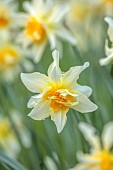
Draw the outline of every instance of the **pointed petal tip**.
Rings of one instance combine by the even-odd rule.
[[[113,23],[113,19],[110,17],[105,17],[104,20],[106,22],[110,25],[112,25]]]
[[[85,62],[84,65],[86,68],[90,66],[90,63],[89,62]]]
[[[106,61],[106,58],[101,58],[99,61],[100,66],[104,66],[108,64]]]
[[[57,56],[58,58],[59,56],[59,52],[56,48],[52,53],[53,58]]]

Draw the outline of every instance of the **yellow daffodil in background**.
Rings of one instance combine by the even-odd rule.
[[[24,1],[23,7],[27,12],[19,15],[18,13],[16,17],[15,15],[15,18],[19,19],[20,26],[24,27],[23,28],[23,30],[18,37],[18,39],[17,41],[23,44],[23,47],[27,47],[30,45],[32,45],[33,56],[31,57],[33,58],[35,62],[39,62],[42,56],[42,54],[48,41],[49,41],[51,50],[60,48],[60,43],[59,39],[65,40],[74,45],[76,44],[76,40],[75,39],[71,34],[68,29],[64,26],[64,19],[66,14],[68,10],[68,6],[67,5],[57,4],[51,0],[46,0],[45,2],[42,0],[33,0],[31,3],[26,1],[25,3]]]
[[[1,116],[0,119],[0,149],[4,151],[8,156],[12,158],[16,158],[19,154],[21,151],[21,147],[17,138],[16,137],[15,132],[14,134],[13,127],[12,128],[11,123],[7,117],[3,116]],[[19,130],[20,135],[22,142],[25,147],[30,147],[31,143],[30,138],[30,136],[27,130],[23,124],[22,125],[22,120],[20,118],[17,113],[16,114],[12,114],[13,121],[15,121],[16,126]]]
[[[17,9],[16,10],[17,6],[14,2],[15,1],[9,0],[0,0],[0,31],[6,29],[10,28],[14,26],[15,26],[15,24],[13,20],[13,17],[12,17],[14,13],[15,13]]]
[[[12,42],[10,41],[10,37],[9,32],[5,31],[3,34],[3,32],[1,33],[0,31],[0,79],[2,79],[6,81],[13,81],[14,79],[21,71],[22,70],[21,65],[23,65],[23,67],[29,71],[33,70],[33,66],[25,57],[21,57],[23,56],[23,52],[21,52],[20,47],[16,45]]]
[[[105,47],[105,52],[107,57],[105,58],[100,59],[99,62],[101,66],[105,65],[110,64],[111,61],[112,63],[113,59],[113,49],[112,44],[110,48],[108,45],[108,40],[106,40]],[[108,30],[108,34],[109,38],[113,45],[113,19],[109,17],[106,17],[105,20],[108,24],[109,26]]]
[[[70,68],[70,70],[65,73],[62,73],[60,68],[59,67],[59,52],[55,50],[52,54],[54,59],[53,63],[49,66],[48,71],[48,76],[41,74],[37,72],[29,74],[22,73],[21,76],[22,81],[27,88],[31,91],[38,94],[34,96],[32,96],[28,103],[28,107],[33,109],[29,114],[30,117],[36,120],[41,120],[51,116],[51,118],[55,123],[57,127],[58,133],[60,133],[64,127],[67,119],[66,114],[68,112],[69,108],[71,108],[83,113],[87,112],[91,112],[97,109],[97,106],[88,99],[92,92],[91,88],[87,86],[82,86],[78,84],[77,85],[77,81],[81,72],[89,66],[89,63],[87,62],[82,66],[77,66]]]
[[[79,127],[85,138],[90,145],[91,147],[90,153],[87,153],[83,154],[82,152],[78,153],[77,157],[79,162],[75,167],[70,170],[112,170],[113,168],[113,154],[112,150],[113,144],[113,140],[112,136],[113,130],[113,122],[110,122],[105,125],[102,134],[100,139],[100,137],[97,130],[93,127],[90,125],[86,123],[82,123],[82,121],[79,125]]]

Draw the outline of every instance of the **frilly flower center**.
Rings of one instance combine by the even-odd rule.
[[[38,19],[36,19],[32,17],[31,17],[26,26],[26,34],[34,41],[32,42],[39,43],[43,43],[45,41],[46,37],[46,33],[45,29],[41,23],[36,20]]]
[[[53,88],[49,90],[45,93],[44,98],[46,100],[50,100],[50,108],[52,108],[54,112],[56,112],[60,110],[64,110],[64,111],[69,109],[70,107],[70,106],[74,105],[78,103],[78,100],[76,96],[75,98],[76,91],[69,90],[65,89],[55,89]]]
[[[113,0],[105,0],[105,3],[112,3],[113,5]]]
[[[20,57],[16,49],[11,45],[7,45],[7,46],[0,47],[0,70],[1,70],[5,68],[13,67],[18,61]]]
[[[93,157],[97,159],[101,160],[100,165],[101,170],[112,170],[113,168],[113,154],[110,154],[112,153],[105,151],[100,152],[99,154],[95,154]]]
[[[10,22],[8,14],[8,11],[6,9],[2,8],[0,8],[0,28],[3,28],[8,26]]]

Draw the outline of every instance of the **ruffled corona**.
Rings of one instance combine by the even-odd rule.
[[[6,69],[12,67],[17,63],[20,58],[19,53],[16,48],[12,46],[14,45],[9,44],[7,45],[6,45],[2,47],[0,47],[0,71],[3,71],[1,70]]]
[[[8,9],[2,8],[0,6],[0,28],[5,28],[9,26],[10,22],[9,14]]]
[[[32,39],[32,41],[39,44],[44,42],[46,38],[46,33],[45,29],[41,23],[36,20],[38,19],[31,17],[26,26],[25,31],[28,36]]]

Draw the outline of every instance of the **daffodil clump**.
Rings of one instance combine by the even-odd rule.
[[[112,134],[113,130],[113,122],[110,122],[105,125],[102,133],[101,138],[98,133],[98,132],[95,128],[88,124],[82,122],[82,123],[79,124],[79,127],[85,138],[90,145],[91,147],[90,153],[85,153],[85,154],[81,152],[78,153],[77,156],[79,163],[73,168],[70,170],[81,170],[81,169],[85,170],[87,169],[92,170],[96,169],[103,170],[112,170],[113,168],[113,154],[112,150],[113,144]]]
[[[113,140],[112,136],[113,130],[113,69],[112,63],[113,57],[113,0],[72,0],[68,1],[52,0],[0,0],[0,170],[91,170],[113,170]],[[105,54],[107,56],[102,58]],[[82,133],[86,139],[83,138]]]

